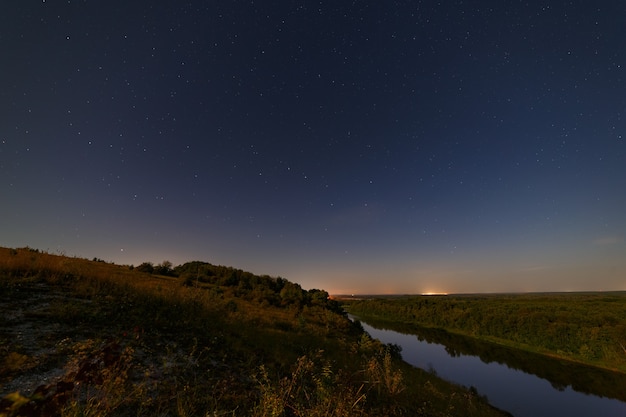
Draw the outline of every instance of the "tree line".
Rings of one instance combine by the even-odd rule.
[[[413,324],[418,326],[444,329],[448,331],[484,339],[490,339],[510,345],[614,369],[626,370],[626,293],[580,293],[576,294],[547,294],[460,296],[423,296],[389,299],[369,299],[348,302],[350,312],[365,319],[369,317],[390,322]]]
[[[175,267],[168,261],[155,265],[149,262],[145,262],[134,268],[142,272],[179,278],[181,285],[191,286],[196,285],[212,288],[216,291],[228,291],[230,295],[275,306],[289,306],[302,307],[306,305],[311,306],[320,306],[335,312],[343,312],[340,304],[334,300],[330,299],[328,292],[318,289],[305,290],[298,284],[281,277],[272,277],[268,275],[258,275],[239,269],[227,266],[217,265],[201,261],[191,261]]]

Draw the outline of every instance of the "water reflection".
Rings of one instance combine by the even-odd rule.
[[[405,361],[424,369],[431,370],[444,378],[469,387],[474,386],[480,394],[486,395],[492,404],[517,416],[552,416],[557,415],[580,416],[596,415],[611,416],[626,416],[626,375],[521,351],[448,333],[442,330],[419,328],[412,326],[391,326],[378,323],[361,323],[368,333],[386,343],[395,343],[403,347],[402,355]]]

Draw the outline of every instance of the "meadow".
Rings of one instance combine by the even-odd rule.
[[[256,275],[239,269],[195,261],[174,268],[168,261],[156,266],[146,263],[136,267],[50,254],[32,248],[0,249],[0,416],[396,416],[506,416],[470,389],[454,385],[404,363],[397,346],[384,345],[363,332],[359,324],[349,320],[339,304],[323,290],[307,290],[283,278]]]

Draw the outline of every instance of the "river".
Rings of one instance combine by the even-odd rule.
[[[557,416],[580,417],[600,416],[605,417],[626,417],[626,375],[550,358],[450,334],[439,330],[420,329],[419,334],[406,334],[391,330],[374,327],[364,322],[360,322],[365,330],[373,337],[385,343],[393,343],[401,346],[403,359],[412,365],[437,374],[441,378],[462,385],[475,388],[480,395],[486,396],[491,404],[518,417],[550,417]]]

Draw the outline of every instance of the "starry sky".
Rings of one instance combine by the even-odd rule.
[[[0,14],[0,247],[28,246],[55,253],[130,264],[200,260],[282,278],[333,293],[391,293],[626,290],[626,53],[624,48],[626,7],[622,1],[310,1],[163,1],[23,0],[2,3]]]

